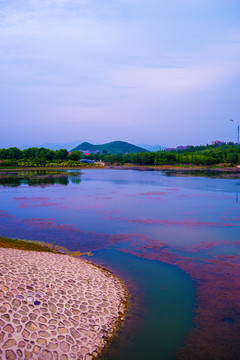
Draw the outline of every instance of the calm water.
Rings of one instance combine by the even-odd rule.
[[[195,299],[195,286],[193,281],[178,267],[147,259],[160,254],[165,262],[185,261],[192,259],[197,262],[213,259],[220,255],[239,255],[239,231],[240,221],[238,195],[240,188],[240,180],[216,179],[197,177],[169,177],[160,172],[143,172],[131,170],[92,170],[83,170],[81,174],[68,172],[56,175],[52,174],[25,172],[23,176],[9,174],[0,178],[0,235],[5,236],[46,241],[65,246],[70,250],[91,251],[93,255],[92,260],[110,268],[126,281],[131,295],[129,310],[125,324],[120,329],[114,341],[104,356],[105,359],[113,360],[130,359],[174,359],[174,352],[182,343],[186,332],[193,326],[192,315]]]

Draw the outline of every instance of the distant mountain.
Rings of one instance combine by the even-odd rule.
[[[165,147],[158,145],[154,145],[142,144],[138,144],[138,146],[142,147],[150,151],[157,152],[155,151],[164,150],[165,148]]]
[[[86,150],[94,151],[99,150],[99,151],[114,154],[135,153],[143,152],[147,152],[149,151],[143,148],[126,142],[120,141],[115,141],[109,143],[98,145],[94,145],[87,142],[85,142],[72,149],[71,151]]]
[[[35,147],[40,148],[42,147],[53,150],[65,149],[69,150],[76,146],[77,146],[78,143],[79,145],[79,141],[73,141],[75,142],[65,143],[45,143],[36,145],[28,146],[24,146],[18,147],[23,150],[24,149],[31,147]]]

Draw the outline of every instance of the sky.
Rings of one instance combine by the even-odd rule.
[[[237,126],[240,122],[240,0],[234,0],[70,0],[0,0],[0,148],[28,146],[44,143],[64,143],[76,141],[86,141],[96,144],[119,140],[137,144],[141,143],[166,146],[209,144],[214,140],[237,141]]]

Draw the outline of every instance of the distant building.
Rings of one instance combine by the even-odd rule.
[[[165,151],[176,151],[176,148],[165,148]]]
[[[99,154],[103,153],[99,150],[83,150],[79,149],[78,151],[79,151],[84,154],[86,155],[95,154]]]
[[[98,165],[105,166],[105,162],[99,161],[95,161],[95,165]]]
[[[179,147],[178,145],[176,149],[179,150],[185,150],[193,146],[191,145],[180,145]]]
[[[165,148],[165,151],[174,151],[181,150],[185,150],[193,146],[191,145],[180,145],[175,148]]]
[[[212,140],[212,145],[216,145],[220,146],[226,144],[226,142],[217,140],[213,141]]]
[[[82,154],[87,156],[93,154],[101,154],[103,153],[99,150],[84,150],[78,149],[80,150],[74,150],[74,151],[78,151],[82,153]],[[68,152],[70,155],[73,151],[69,151],[71,152]]]

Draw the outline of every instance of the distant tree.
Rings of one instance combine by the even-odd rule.
[[[231,163],[236,164],[239,162],[239,158],[237,153],[229,153],[227,156],[227,161]]]
[[[81,159],[81,153],[78,151],[74,151],[70,154],[68,154],[68,158],[69,160],[78,161]]]
[[[57,150],[55,151],[56,155],[56,158],[60,160],[66,160],[68,157],[68,151],[65,149],[59,149],[61,150]]]

